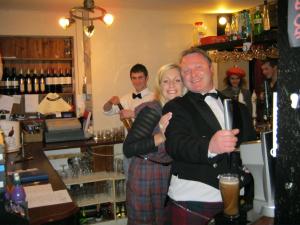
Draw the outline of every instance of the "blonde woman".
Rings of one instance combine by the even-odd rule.
[[[123,145],[123,149],[125,156],[132,158],[129,168],[129,172],[127,186],[127,207],[128,225],[140,224],[159,225],[164,223],[164,205],[167,193],[170,173],[170,167],[171,159],[165,150],[164,144],[165,138],[164,133],[173,114],[169,113],[162,116],[162,106],[170,100],[183,94],[183,85],[180,73],[180,67],[175,64],[168,64],[161,67],[157,75],[155,82],[155,88],[156,100],[142,104],[136,108],[136,118],[132,128],[129,132]]]

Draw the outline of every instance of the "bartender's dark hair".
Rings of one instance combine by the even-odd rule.
[[[130,76],[131,78],[131,74],[134,73],[142,72],[145,76],[146,78],[148,75],[148,71],[146,67],[142,64],[135,64],[130,70]]]
[[[191,47],[191,48],[185,50],[181,53],[180,62],[180,63],[182,62],[182,58],[188,55],[196,53],[196,54],[200,54],[201,55],[206,59],[207,59],[207,60],[209,64],[209,67],[212,63],[212,60],[211,59],[205,51],[199,48],[195,47]]]
[[[262,61],[262,65],[267,64],[265,63],[269,63],[271,67],[274,67],[278,65],[278,59],[276,58],[268,58]]]

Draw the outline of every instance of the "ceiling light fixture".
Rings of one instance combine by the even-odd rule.
[[[107,13],[107,12],[104,8],[97,6],[94,4],[94,0],[84,0],[83,6],[80,6],[74,7],[69,10],[69,14],[70,14],[68,18],[64,17],[59,19],[59,24],[63,29],[67,29],[71,24],[75,22],[76,19],[84,21],[88,25],[84,25],[84,32],[86,36],[90,37],[94,34],[95,30],[95,28],[92,21],[99,20],[101,21],[108,26],[110,26],[113,22],[114,18],[112,14]]]

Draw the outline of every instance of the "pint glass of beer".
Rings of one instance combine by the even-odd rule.
[[[239,215],[239,182],[238,175],[236,174],[224,174],[220,175],[219,183],[219,187],[223,201],[224,207],[224,216],[230,218],[230,219],[237,218]]]

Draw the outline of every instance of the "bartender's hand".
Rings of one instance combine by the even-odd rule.
[[[120,103],[120,100],[118,96],[112,96],[103,106],[103,110],[106,112],[111,110],[113,105],[116,105]]]
[[[127,109],[123,109],[125,110],[121,110],[119,113],[120,115],[120,119],[133,118],[135,118],[135,114],[134,111]]]
[[[111,104],[116,105],[120,103],[120,100],[118,96],[112,96],[110,100],[109,101]]]
[[[209,143],[209,147],[208,149],[210,153],[214,153],[219,154],[223,153],[230,152],[234,151],[238,140],[236,136],[239,132],[239,129],[234,129],[232,130],[220,130],[215,133],[212,137]]]

